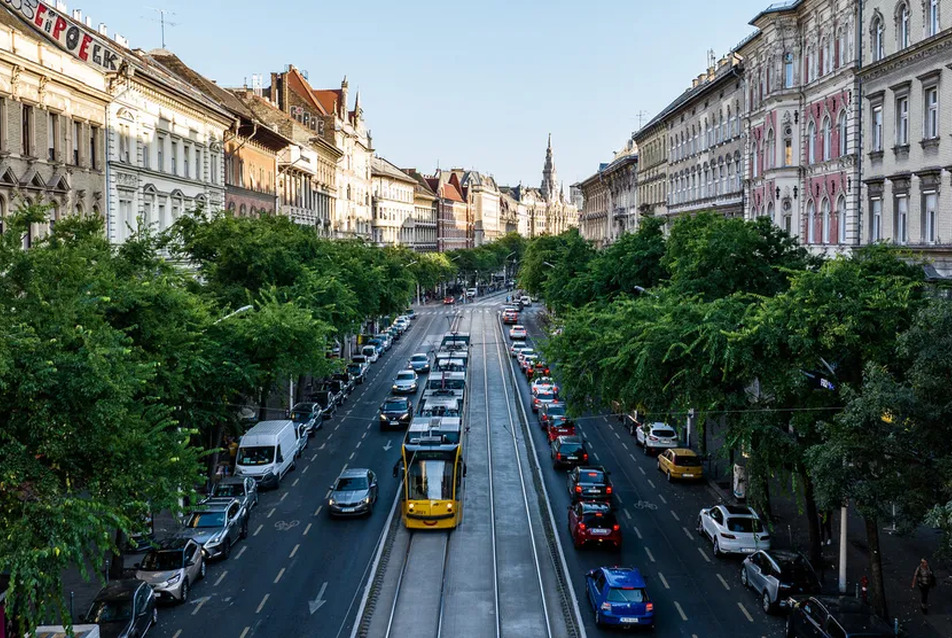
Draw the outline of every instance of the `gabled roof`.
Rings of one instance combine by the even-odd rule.
[[[402,171],[394,165],[385,159],[376,156],[371,158],[371,171],[372,175],[377,175],[412,184],[417,184],[416,180]]]
[[[302,74],[292,65],[285,74],[285,80],[288,88],[314,106],[322,116],[330,113],[319,100],[315,97],[313,88],[309,84]]]
[[[342,98],[340,89],[312,89],[312,95],[322,106],[325,112],[329,114],[334,113],[338,113],[338,104]]]
[[[465,201],[454,183],[450,182],[447,182],[440,187],[440,197],[454,202],[465,203]]]
[[[250,120],[254,115],[231,93],[187,66],[183,61],[170,51],[162,49],[157,49],[149,52],[149,56],[161,63],[164,67],[186,82],[236,115]]]

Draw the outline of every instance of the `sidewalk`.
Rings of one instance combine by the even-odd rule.
[[[929,528],[921,527],[911,536],[899,536],[888,532],[886,523],[880,533],[880,545],[888,611],[890,622],[899,619],[900,635],[912,638],[949,638],[952,634],[952,561],[936,556],[941,534]],[[794,548],[806,554],[809,550],[809,535],[805,515],[800,512],[796,503],[779,484],[771,484],[771,503],[775,521],[772,546],[779,548]],[[854,510],[850,508],[847,527],[847,595],[856,595],[858,583],[867,573],[869,552],[864,522]],[[835,536],[832,544],[823,546],[823,561],[825,568],[819,571],[825,593],[835,594],[838,590],[840,510],[833,514],[832,527]],[[937,577],[937,587],[930,592],[929,615],[923,615],[919,609],[919,592],[910,588],[914,571],[922,557],[928,560]],[[709,485],[724,503],[737,503],[730,490],[729,474],[709,480]]]

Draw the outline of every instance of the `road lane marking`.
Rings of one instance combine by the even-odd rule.
[[[629,520],[633,519],[632,518],[632,516],[630,513],[627,509],[623,509],[624,513]]]
[[[751,615],[746,609],[744,605],[740,602],[738,601],[737,605],[741,610],[749,622],[753,623],[754,621],[753,617]]]
[[[687,527],[683,526],[682,525],[682,529],[690,540],[694,540],[694,537],[688,529]]]
[[[637,462],[637,460],[633,453],[629,452],[629,455],[632,460],[636,462]]]
[[[706,562],[710,563],[711,559],[701,547],[697,547],[697,548],[699,552],[705,560]]]
[[[260,613],[269,597],[269,594],[266,593],[261,601],[258,606],[255,613],[257,614]]]
[[[324,498],[325,500],[328,499],[331,493],[331,490],[328,490],[326,493]]]
[[[240,559],[240,558],[246,550],[248,546],[244,545],[243,545],[236,556],[235,556],[234,560]]]
[[[623,502],[619,495],[618,497],[616,494],[616,501],[618,504],[619,505],[623,505]]]
[[[276,510],[276,508],[272,508],[266,516],[266,518],[268,518],[270,519],[275,512]]]
[[[649,548],[646,545],[644,548],[647,555],[651,562],[655,562],[655,559]]]
[[[334,433],[333,432],[329,434],[327,438],[328,441],[333,437]]]
[[[613,433],[620,441],[620,437],[617,431],[613,431]]]
[[[674,510],[670,510],[672,515],[675,519],[676,520],[680,522],[680,518],[679,517]]]
[[[665,589],[670,589],[670,587],[664,576],[661,572],[658,572],[658,575]]]
[[[301,472],[302,476],[305,472],[306,473],[310,466],[308,465],[303,468]]]
[[[298,478],[294,478],[296,479],[292,482],[292,487],[296,486],[297,485],[299,481],[299,476]]]
[[[318,507],[314,514],[314,516],[318,516],[322,510],[323,506],[324,505],[322,505]]]
[[[334,431],[338,430],[341,424],[339,421],[337,425],[335,425]]]
[[[660,500],[665,504],[667,504],[667,502],[665,498],[659,493],[658,495]]]
[[[228,572],[227,570],[226,570],[222,572],[222,573],[214,583],[214,586],[218,586],[222,581],[224,579]]]
[[[657,488],[651,479],[647,479],[647,481],[652,488],[655,489]]]
[[[308,524],[304,530],[302,535],[306,536],[311,528],[312,527],[312,523],[308,523]]]
[[[639,469],[643,475],[646,475],[646,472],[644,468],[639,466],[638,470]],[[633,455],[632,458],[634,458]]]
[[[626,442],[622,442],[622,444],[626,451],[630,450],[629,449]]]
[[[240,638],[246,638],[246,637],[250,630],[250,626],[246,626],[243,630],[239,637]],[[172,638],[178,638],[178,636],[177,635]]]
[[[358,442],[355,447],[355,449],[359,449],[362,443],[362,441],[358,441]]]
[[[287,496],[289,492],[285,492],[281,497],[279,500],[279,502],[283,502]]]
[[[181,636],[182,631],[183,630],[179,629],[173,634],[173,638],[179,638],[180,634]],[[243,638],[243,634],[242,637]]]
[[[197,615],[201,608],[208,599],[208,597],[202,597],[204,598],[200,599],[194,610],[190,614],[194,616]]]
[[[730,587],[723,577],[719,574],[716,574],[716,576],[719,580],[726,590],[730,591]]]
[[[274,584],[278,583],[285,572],[285,568],[283,567],[282,567],[273,582]]]
[[[635,533],[639,539],[640,540],[642,539],[642,535],[637,527],[638,526],[633,526],[633,531],[634,529]]]
[[[353,460],[355,456],[356,452],[352,452],[349,457],[349,460]]]
[[[368,433],[369,432],[366,432],[362,435],[361,439],[365,439],[367,437]]]
[[[682,621],[687,622],[688,619],[679,603],[676,601],[674,601],[674,604],[677,609],[678,612],[682,619]]]
[[[300,546],[300,544],[296,544],[292,550],[289,556],[289,558],[293,558],[298,550]]]
[[[259,524],[258,528],[257,528],[253,534],[253,536],[257,536],[263,527],[263,524]]]

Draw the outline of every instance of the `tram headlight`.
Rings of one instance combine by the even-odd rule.
[[[452,502],[448,502],[446,505],[448,511],[452,511],[453,507],[453,506]]]

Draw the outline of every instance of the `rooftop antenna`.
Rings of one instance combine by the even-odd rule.
[[[640,110],[634,115],[638,120],[638,124],[639,130],[642,128],[645,118],[649,115],[645,110]]]
[[[707,59],[708,61],[707,68],[716,67],[716,57],[715,53],[713,49],[709,49],[707,52]]]
[[[159,15],[158,19],[152,18],[144,18],[150,21],[160,23],[161,29],[161,48],[166,49],[165,30],[167,24],[170,27],[174,27],[179,25],[179,23],[166,20],[167,15],[172,16],[177,15],[173,12],[162,8],[150,7],[144,7],[155,11]]]

